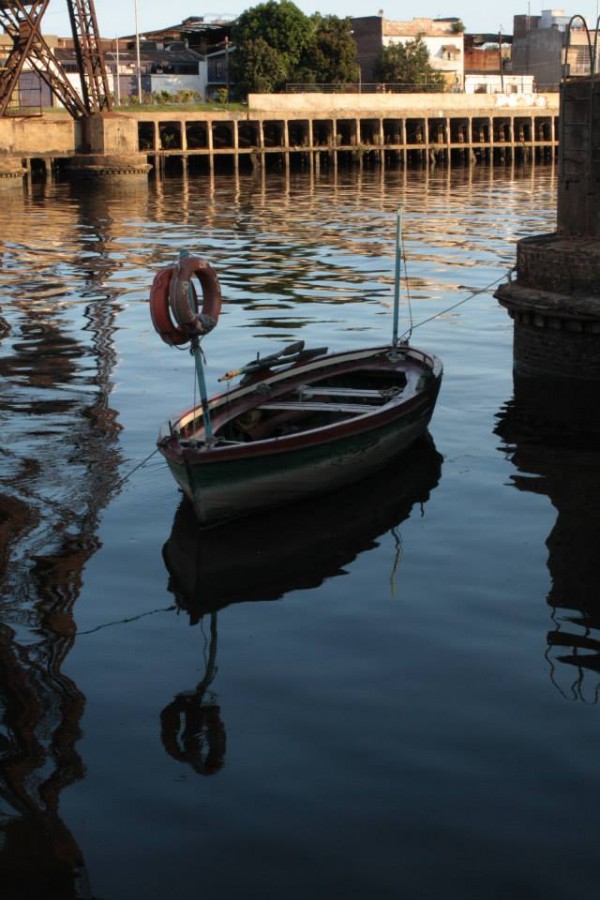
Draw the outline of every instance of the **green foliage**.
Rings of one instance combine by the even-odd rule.
[[[444,78],[442,73],[431,66],[429,52],[421,36],[411,42],[391,44],[383,48],[375,68],[375,78],[382,83],[393,83],[415,85],[428,85],[444,87]]]
[[[142,105],[149,106],[153,103],[152,95],[146,93],[142,95],[141,101],[137,94],[133,94],[128,97],[128,104],[131,106],[138,106]]]
[[[283,56],[260,37],[244,43],[231,58],[231,73],[235,83],[236,94],[245,98],[249,92],[269,93],[283,86],[286,80],[287,70]]]
[[[238,96],[245,97],[250,92],[270,92],[282,89],[286,82],[325,83],[344,83],[357,80],[356,46],[352,33],[350,19],[316,14],[308,18],[289,0],[269,0],[242,13],[231,34],[236,50],[231,59],[231,72]]]
[[[196,91],[189,89],[182,89],[177,92],[176,97],[176,102],[179,103],[193,104],[199,102],[201,98],[200,93]]]
[[[174,104],[178,105],[195,104],[200,101],[200,96],[198,92],[188,89],[181,89],[175,93],[164,90],[160,91],[156,91],[151,94],[150,99],[146,98],[145,103],[162,106]],[[136,103],[136,98],[134,97],[129,99]]]
[[[350,18],[341,19],[333,15],[324,17],[317,13],[311,17],[312,31],[311,38],[293,75],[295,81],[305,83],[347,83],[357,80],[356,44],[352,34]]]
[[[247,10],[240,15],[232,31],[232,38],[239,52],[244,53],[247,45],[261,40],[282,58],[282,62],[287,71],[297,65],[307,44],[311,40],[312,28],[309,18],[290,0],[267,0],[267,1]]]

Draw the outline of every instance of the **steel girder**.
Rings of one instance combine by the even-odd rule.
[[[82,91],[81,97],[67,77],[59,62],[46,42],[41,32],[41,20],[50,0],[35,0],[25,3],[20,0],[1,0],[0,5],[0,24],[12,40],[13,45],[5,64],[0,71],[0,116],[5,114],[26,62],[29,68],[35,71],[75,119],[110,108],[108,81],[100,48],[97,22],[92,0],[67,0]]]

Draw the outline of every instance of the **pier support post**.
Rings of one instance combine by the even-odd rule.
[[[132,179],[146,179],[151,166],[147,161],[145,154],[138,151],[137,122],[128,117],[112,113],[99,113],[91,116],[82,122],[82,144],[89,148],[89,152],[77,153],[71,160],[67,170],[73,178],[84,178],[91,182],[98,181]]]

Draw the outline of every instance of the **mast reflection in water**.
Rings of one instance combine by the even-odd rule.
[[[383,472],[354,485],[319,498],[305,501],[291,509],[279,509],[204,531],[200,530],[191,504],[184,498],[177,511],[170,536],[162,551],[169,576],[169,590],[174,594],[177,607],[188,614],[191,626],[200,623],[205,615],[210,615],[210,636],[204,676],[194,690],[179,693],[161,714],[161,738],[166,751],[176,760],[189,763],[198,774],[213,775],[225,764],[226,732],[212,685],[217,669],[217,613],[228,605],[239,602],[280,600],[292,591],[318,588],[327,579],[344,575],[345,569],[358,555],[377,546],[379,537],[392,530],[395,538],[396,554],[390,561],[390,585],[393,590],[401,555],[401,538],[396,530],[418,503],[422,507],[440,480],[442,459],[428,434]]]
[[[533,419],[531,412],[512,400],[499,412],[496,432],[505,442],[504,450],[519,472],[511,478],[517,490],[547,495],[557,512],[556,521],[546,541],[548,552],[547,564],[552,583],[547,599],[554,627],[547,634],[547,657],[550,665],[552,681],[566,698],[596,703],[598,699],[600,663],[600,596],[598,589],[600,574],[600,436],[570,432],[558,424]]]

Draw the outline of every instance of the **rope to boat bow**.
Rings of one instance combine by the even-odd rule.
[[[468,296],[458,301],[445,309],[440,311],[425,319],[415,325],[411,325],[400,337],[400,342],[409,337],[413,330],[438,318],[447,314],[482,293],[486,293],[492,288],[507,278],[510,280],[512,273],[516,270],[512,267],[503,274],[486,286],[481,288],[472,290]]]

